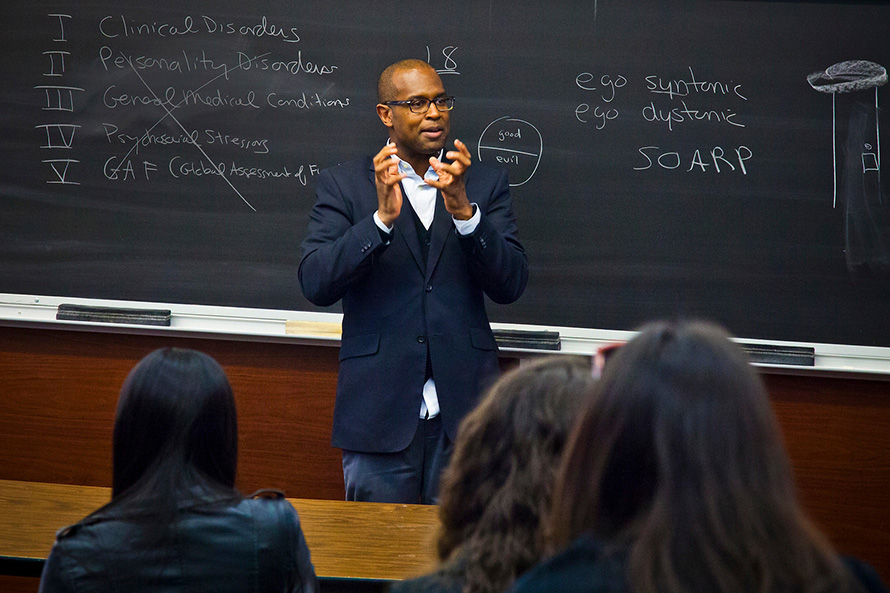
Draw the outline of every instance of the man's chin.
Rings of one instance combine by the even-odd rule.
[[[424,149],[421,151],[429,156],[438,156],[439,154],[445,146],[448,139],[444,136],[440,139],[436,139],[435,141],[424,142],[422,148]]]

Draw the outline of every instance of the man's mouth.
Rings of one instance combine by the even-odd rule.
[[[433,139],[437,139],[442,136],[444,132],[443,128],[439,127],[431,127],[425,129],[421,132],[423,136]]]

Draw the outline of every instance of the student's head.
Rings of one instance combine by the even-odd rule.
[[[399,156],[408,161],[437,155],[445,145],[450,131],[450,111],[443,107],[437,107],[434,100],[446,97],[444,86],[435,69],[426,62],[411,59],[399,61],[386,68],[378,78],[378,98],[377,113],[383,123],[390,131],[390,138],[399,149]],[[416,98],[418,104],[426,104],[421,107],[405,104],[389,104],[393,101],[408,101]]]
[[[555,470],[572,425],[593,384],[589,363],[569,357],[552,357],[527,363],[505,374],[485,395],[478,406],[461,422],[452,458],[440,481],[440,516],[442,525],[437,543],[442,561],[454,556],[464,562],[467,591],[502,591],[520,574],[537,562],[543,554],[542,517],[549,508]]]
[[[836,575],[836,559],[825,542],[804,517],[795,496],[790,466],[764,386],[743,352],[720,327],[700,322],[650,324],[612,356],[569,442],[556,484],[552,531],[554,547],[562,547],[586,531],[628,552],[628,573],[632,592],[703,592],[809,590],[812,575]]]
[[[137,484],[157,481],[162,490],[169,488],[172,492],[198,482],[226,488],[234,488],[237,453],[237,429],[235,404],[232,391],[223,369],[208,355],[189,349],[165,348],[154,351],[139,362],[125,380],[119,398],[113,435],[113,497],[118,497]]]

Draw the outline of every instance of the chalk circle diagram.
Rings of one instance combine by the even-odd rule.
[[[878,87],[885,85],[888,81],[887,69],[874,62],[862,60],[849,60],[834,64],[823,71],[809,74],[806,79],[814,90],[832,95],[832,118],[833,136],[832,140],[834,171],[834,208],[837,203],[837,146],[836,95],[840,93],[850,93],[875,88],[875,120],[876,124],[874,152],[862,153],[864,171],[873,170],[880,171],[880,136],[878,110]]]
[[[543,140],[540,132],[535,126],[524,120],[504,116],[493,121],[484,129],[479,141],[477,154],[480,162],[487,162],[507,169],[512,187],[521,186],[531,179],[539,166],[543,149]]]

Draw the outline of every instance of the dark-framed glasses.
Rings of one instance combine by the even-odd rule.
[[[419,97],[405,100],[397,100],[384,102],[385,105],[394,106],[394,105],[405,106],[413,113],[420,114],[424,114],[428,111],[431,104],[434,104],[438,111],[449,111],[454,108],[455,97],[451,96],[441,96],[431,100],[426,98]]]

